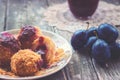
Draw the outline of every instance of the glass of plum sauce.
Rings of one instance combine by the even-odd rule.
[[[83,19],[84,20],[88,19],[93,15],[97,8],[99,1],[100,0],[68,0],[68,3],[70,10],[74,16],[78,19]]]

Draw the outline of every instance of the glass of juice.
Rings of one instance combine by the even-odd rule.
[[[68,0],[68,2],[70,10],[75,17],[79,19],[88,19],[93,15],[97,8],[99,1],[100,0]]]

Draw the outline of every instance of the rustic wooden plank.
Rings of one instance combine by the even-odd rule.
[[[4,0],[0,0],[0,32],[3,31],[4,25],[5,14],[6,2],[8,1]]]
[[[102,0],[105,1],[111,4],[120,5],[120,0]]]
[[[50,6],[55,4],[59,4],[64,2],[68,0],[47,0],[48,2],[49,7]]]
[[[120,80],[120,59],[116,60],[112,60],[109,62],[108,63],[108,67],[106,68],[107,67],[102,67],[99,65],[95,63],[93,59],[91,59],[90,55],[86,54],[88,55],[85,54],[85,55],[81,53],[74,52],[71,61],[65,69],[66,73],[66,74],[69,78],[69,80]],[[57,32],[65,38],[68,39],[69,42],[71,37],[72,32],[64,30],[60,30]],[[120,27],[117,28],[120,30]],[[120,37],[119,38],[120,40]]]
[[[88,54],[86,55],[80,54],[82,53],[75,52],[74,51],[73,56],[69,64],[62,70],[54,74],[40,80],[52,80],[50,79],[57,80],[120,80],[119,74],[120,72],[119,67],[119,59],[118,61],[114,61],[109,63],[109,67],[107,68],[103,68],[94,63],[94,61],[92,61],[90,56]],[[60,30],[55,27],[53,29],[50,25],[49,28],[46,22],[42,22],[42,18],[43,18],[41,10],[45,11],[43,10],[45,9],[41,9],[41,4],[40,6],[39,3],[41,0],[37,0],[37,2],[33,1],[35,0],[19,0],[19,2],[15,0],[10,0],[9,5],[8,16],[7,25],[7,29],[19,28],[22,25],[26,25],[24,24],[39,26],[43,29],[46,29],[55,32],[59,34],[69,41],[72,35],[72,33],[63,29],[64,30]],[[58,2],[54,0],[52,0],[54,1],[50,0],[49,1],[44,3],[46,3],[46,6],[50,5],[54,5],[53,4]],[[44,4],[42,3],[41,3],[43,8]],[[43,1],[47,1],[45,0],[43,0]],[[38,7],[39,5],[40,7]]]
[[[98,64],[94,62],[94,61],[93,59],[94,66],[96,70],[98,76],[100,80],[120,80],[120,61],[119,63],[120,59],[118,60],[112,61],[111,60],[108,64],[108,67],[102,67],[98,65]]]
[[[67,79],[68,80],[99,80],[97,76],[96,72],[93,66],[93,64],[91,60],[91,58],[89,54],[86,54],[86,52],[74,52],[71,60],[68,65],[64,68]],[[56,29],[56,32],[60,35],[66,39],[70,42],[71,37],[73,33],[69,31],[64,30]]]
[[[48,4],[51,5],[53,5],[57,3],[57,4],[62,3],[66,1],[69,1],[67,0],[48,0]],[[103,0],[101,1],[105,1],[111,4],[120,5],[120,0]]]
[[[60,70],[60,71],[46,77],[39,79],[35,79],[38,80],[67,80],[64,74],[63,70]]]
[[[69,80],[120,80],[120,61],[119,63],[120,59],[114,61],[112,60],[108,63],[108,67],[107,68],[99,66],[99,65],[95,63],[93,59],[91,59],[90,55],[84,55],[80,53],[75,52],[74,54],[73,52],[73,56],[71,61],[65,69],[67,77],[69,77]],[[62,29],[61,31],[60,29],[57,31],[58,33],[59,34],[65,38],[69,41],[70,41],[72,34],[72,32]],[[120,29],[119,24],[118,26],[117,26],[120,31]],[[120,35],[119,38],[120,39]],[[120,42],[120,40],[118,41]],[[74,26],[73,27],[74,29]]]
[[[90,57],[87,55],[87,56],[80,53],[74,53],[73,56],[72,60],[74,61],[71,63],[74,63],[70,66],[67,67],[70,69],[72,68],[72,71],[71,72],[67,70],[66,71],[68,74],[69,75],[73,76],[71,77],[72,79],[70,80],[99,80],[94,69],[93,65],[92,65]]]
[[[40,22],[42,18],[43,18],[42,13],[47,6],[46,1],[44,0],[11,0],[9,1],[8,10],[7,25],[7,30],[17,28],[19,28],[23,25],[32,25],[39,26],[41,23]]]

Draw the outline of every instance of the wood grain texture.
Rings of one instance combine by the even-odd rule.
[[[64,74],[64,71],[62,70],[59,71],[53,74],[46,77],[39,79],[35,79],[38,80],[67,80]]]
[[[120,0],[102,0],[105,1],[111,4],[120,5]]]
[[[9,3],[8,9],[8,13],[7,18],[8,18],[7,23],[7,30],[17,28],[19,28],[24,25],[32,25],[39,26],[41,23],[40,22],[43,17],[42,14],[44,10],[43,8],[46,8],[47,5],[45,0],[35,0],[37,1],[31,0],[10,0]]]
[[[59,4],[64,2],[68,0],[46,0],[48,1],[48,5],[51,6],[55,4]]]
[[[120,5],[120,0],[101,0],[99,1],[104,1],[110,3],[111,4]],[[63,2],[68,0],[49,0],[47,1],[51,4]]]
[[[68,0],[0,0],[0,31],[2,31],[4,26],[6,26],[6,30],[17,28],[19,28],[24,25],[29,25],[40,26],[41,29],[43,29],[51,31],[56,33],[60,35],[66,39],[70,44],[70,40],[73,33],[73,31],[69,32],[71,31],[69,30],[70,31],[63,29],[59,29],[55,26],[50,26],[46,23],[48,22],[41,21],[43,20],[41,19],[45,17],[41,14],[43,14],[47,7],[67,1]],[[94,61],[89,54],[86,54],[86,52],[79,52],[73,51],[73,55],[71,60],[70,61],[67,66],[58,72],[54,74],[44,78],[37,80],[120,80],[120,59],[114,61],[110,61],[107,68],[101,67],[97,64]],[[7,11],[5,7],[6,5],[6,1],[9,1],[7,5],[8,5],[7,9]],[[73,29],[74,31],[75,26],[71,27],[71,30]],[[105,0],[108,1],[114,1],[112,0]],[[5,21],[5,17],[6,15],[6,19]],[[120,2],[115,2],[118,3]],[[120,31],[120,28],[119,29]]]
[[[71,60],[68,65],[64,68],[67,79],[68,80],[98,80],[98,77],[93,66],[90,55],[86,52],[80,52],[72,51],[74,52]],[[70,40],[73,33],[69,31],[65,30],[61,30],[56,28],[56,31],[54,31],[58,33],[57,34],[61,35],[63,37],[68,40],[69,44],[70,42]]]
[[[120,59],[112,60],[111,60],[107,63],[108,65],[108,67],[102,67],[96,63],[95,62],[93,58],[88,54],[86,54],[83,52],[76,52],[76,50],[73,54],[72,58],[69,64],[64,68],[66,76],[68,80],[120,80]],[[72,32],[68,31],[63,29],[64,30],[57,29],[56,32],[62,36],[70,42],[71,36],[72,36]],[[120,27],[118,27],[118,30],[120,30]],[[120,35],[118,40],[120,43],[119,39],[120,39]]]
[[[6,0],[0,0],[0,31],[3,31],[5,19],[5,12],[6,4]]]
[[[100,80],[120,80],[120,67],[119,69],[120,65],[120,62],[119,61],[120,59],[117,60],[111,61],[108,63],[108,67],[103,67],[99,66],[96,62],[95,64],[95,61],[93,61],[95,69]]]

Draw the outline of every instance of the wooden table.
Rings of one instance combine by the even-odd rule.
[[[44,16],[42,15],[47,8],[54,5],[55,4],[61,4],[65,2],[67,0],[0,0],[0,31],[3,31],[12,29],[19,28],[23,25],[31,25],[40,26],[41,29],[45,29],[56,33],[63,36],[63,37],[69,41],[73,33],[73,31],[66,30],[62,29],[59,29],[55,26],[48,26],[46,23],[42,22],[42,18],[44,18]],[[101,67],[97,64],[94,61],[88,54],[82,54],[75,51],[73,51],[73,55],[72,58],[66,67],[56,73],[53,74],[49,76],[38,80],[120,80],[120,60],[118,60],[112,61],[108,63],[108,67],[106,68]],[[120,5],[120,0],[107,0],[105,1],[114,5]],[[120,23],[120,18],[118,22]],[[73,28],[74,30],[74,25]]]

